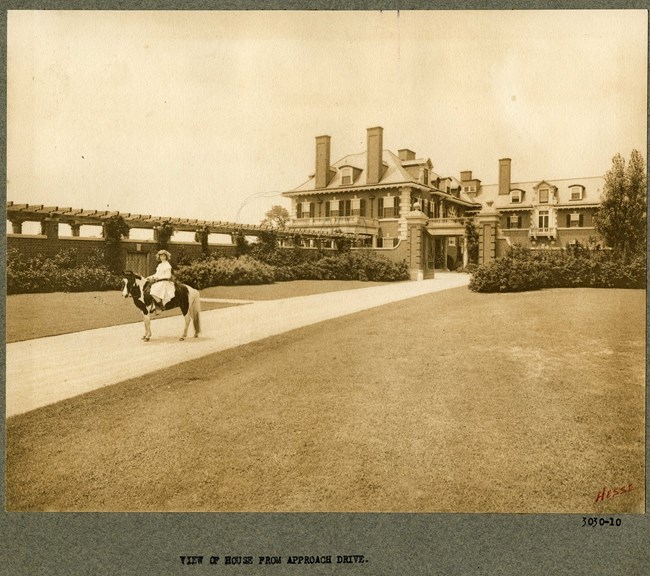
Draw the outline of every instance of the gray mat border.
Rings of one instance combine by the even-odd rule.
[[[400,574],[543,575],[553,574],[632,575],[650,573],[649,523],[647,514],[624,516],[621,528],[583,528],[581,515],[473,514],[142,514],[2,513],[0,517],[0,573],[9,575],[30,574],[56,575],[105,574],[171,575],[188,573],[263,574],[278,576],[297,574],[396,575]],[[3,49],[0,101],[3,110],[1,148],[6,160],[6,9],[238,9],[351,10],[476,9],[648,9],[648,2],[469,1],[399,2],[294,0],[290,1],[97,1],[77,2],[59,1],[5,1],[0,28]],[[369,561],[363,564],[294,566],[209,566],[209,555],[312,555],[363,554]],[[203,566],[183,566],[178,556],[197,554],[205,556]],[[5,479],[4,455],[5,427],[0,434],[3,448],[1,483],[4,509]],[[6,223],[3,219],[0,232],[3,253],[6,249]],[[4,286],[6,262],[0,260],[0,275]],[[6,183],[6,162],[1,165],[2,181]],[[5,336],[4,305],[0,333]],[[4,339],[1,352],[4,383]],[[4,416],[4,384],[0,407]],[[2,187],[2,201],[6,203],[6,186]],[[646,501],[648,447],[646,440]]]

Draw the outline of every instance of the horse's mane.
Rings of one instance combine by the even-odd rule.
[[[137,279],[141,279],[144,277],[130,270],[126,270],[123,275],[126,277],[133,277]]]

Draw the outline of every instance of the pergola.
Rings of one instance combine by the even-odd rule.
[[[121,216],[130,228],[155,230],[163,224],[171,224],[176,231],[191,232],[207,228],[210,233],[231,235],[242,233],[249,236],[258,236],[266,232],[274,231],[282,238],[292,238],[298,235],[310,239],[326,238],[331,239],[354,236],[350,234],[303,228],[293,228],[289,231],[275,229],[268,225],[257,225],[236,223],[223,221],[177,218],[112,211],[91,210],[66,207],[25,204],[15,204],[11,200],[7,204],[7,219],[11,222],[13,234],[21,234],[23,222],[40,222],[44,233],[48,226],[58,228],[59,223],[70,225],[73,236],[79,236],[81,225],[90,225],[103,226],[108,219],[115,216]]]

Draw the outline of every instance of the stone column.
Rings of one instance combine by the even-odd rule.
[[[443,270],[448,270],[447,262],[448,260],[448,247],[449,237],[445,236],[444,235],[442,245],[443,243]]]
[[[59,223],[58,219],[47,218],[41,223],[42,229],[42,233],[47,236],[48,240],[54,240],[58,239],[58,227]]]
[[[12,229],[12,233],[15,234],[22,234],[22,227],[23,221],[21,220],[11,220]]]
[[[468,249],[467,236],[463,236],[463,268],[465,269],[467,268],[469,255],[468,254]]]
[[[499,225],[500,215],[498,211],[493,206],[493,201],[488,201],[483,209],[479,213],[476,218],[479,235],[479,264],[483,264],[491,261],[496,258],[496,246],[497,230]]]
[[[398,225],[398,234],[401,239],[405,239],[408,238],[408,225],[405,218],[410,214],[412,209],[411,204],[411,193],[412,189],[409,187],[404,187],[400,189],[399,214],[394,215],[399,218]]]
[[[411,280],[423,280],[426,264],[422,237],[428,220],[425,214],[419,210],[414,210],[405,215],[407,227],[407,237],[409,244],[409,276]]]

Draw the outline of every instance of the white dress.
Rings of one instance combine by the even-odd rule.
[[[164,307],[172,299],[175,293],[173,282],[169,280],[172,276],[172,267],[168,261],[163,261],[158,264],[155,274],[151,277],[154,281],[150,291],[151,295],[162,300]]]

